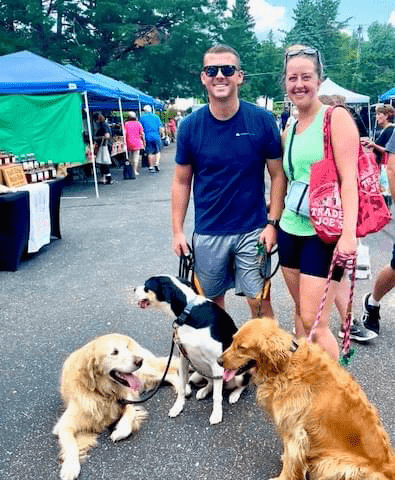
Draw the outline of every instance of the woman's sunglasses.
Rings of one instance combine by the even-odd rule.
[[[207,76],[212,77],[216,77],[219,71],[220,70],[222,74],[226,77],[229,77],[233,75],[237,71],[235,70],[239,70],[237,66],[233,65],[209,65],[211,66],[207,66],[203,67],[203,70]]]
[[[307,47],[305,48],[298,49],[292,50],[290,50],[286,52],[285,57],[286,60],[290,57],[301,55],[317,56],[318,61],[321,62],[319,51],[316,49],[311,47]]]

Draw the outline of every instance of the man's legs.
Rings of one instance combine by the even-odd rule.
[[[380,320],[380,312],[379,314],[380,307],[379,302],[385,295],[395,287],[395,244],[394,244],[391,263],[383,268],[379,273],[375,281],[373,291],[372,293],[367,293],[363,299],[363,308],[364,310],[361,318],[366,328],[372,331],[377,335],[379,334],[380,326],[379,322]]]

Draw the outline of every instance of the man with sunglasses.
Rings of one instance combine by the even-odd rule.
[[[282,152],[279,132],[273,116],[263,109],[239,99],[239,90],[244,81],[238,53],[230,47],[223,45],[215,45],[204,54],[201,81],[208,94],[208,104],[185,118],[180,127],[177,142],[176,166],[172,192],[173,247],[177,255],[188,254],[189,250],[183,227],[193,185],[193,193],[195,216],[195,231],[193,235],[193,246],[195,258],[195,272],[206,296],[225,309],[225,292],[234,287],[237,294],[246,296],[253,318],[259,315],[273,315],[269,294],[261,304],[259,297],[264,283],[259,270],[256,246],[258,242],[265,244],[269,252],[277,242],[277,229],[283,206],[286,184],[281,158]],[[267,214],[264,191],[264,170],[266,164],[271,179],[269,220]]]

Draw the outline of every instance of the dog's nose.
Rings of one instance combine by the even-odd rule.
[[[217,362],[222,368],[223,366],[223,361],[222,356],[221,356],[217,358]]]
[[[137,287],[132,287],[134,294],[136,291]]]
[[[136,357],[134,361],[134,362],[137,367],[141,367],[143,363],[143,358],[139,357]]]

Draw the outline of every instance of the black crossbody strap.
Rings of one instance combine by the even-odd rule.
[[[295,122],[292,128],[291,136],[288,151],[288,160],[289,172],[291,180],[292,181],[294,181],[294,168],[292,162],[292,158],[291,160],[293,142],[295,134],[297,122]]]

